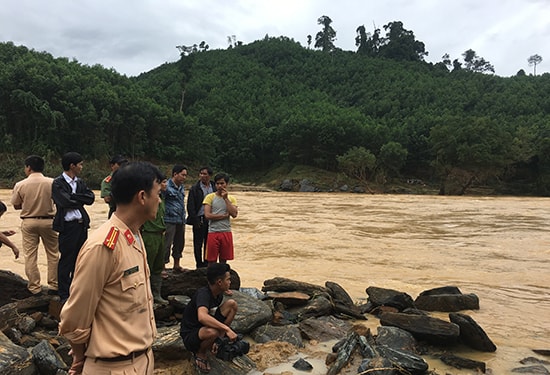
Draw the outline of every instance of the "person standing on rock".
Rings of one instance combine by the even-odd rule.
[[[55,209],[52,197],[52,187],[53,179],[42,174],[45,163],[42,157],[35,155],[29,155],[24,162],[24,170],[27,178],[16,183],[12,193],[11,202],[16,210],[20,210],[22,242],[25,261],[25,271],[28,281],[27,289],[34,295],[42,292],[40,273],[38,266],[38,247],[41,239],[45,249],[47,260],[47,280],[49,288],[48,294],[58,294],[58,263],[59,259],[58,236],[52,227]]]
[[[83,168],[83,159],[81,155],[75,152],[69,152],[64,154],[61,161],[64,172],[54,179],[52,186],[52,198],[57,208],[53,223],[53,228],[58,234],[58,243],[60,255],[58,266],[58,290],[61,304],[65,302],[68,297],[74,271],[76,259],[81,247],[87,239],[90,218],[83,205],[92,205],[95,199],[95,195],[79,177]]]
[[[111,182],[113,174],[120,166],[128,162],[126,158],[121,155],[113,156],[109,162],[111,170],[111,173],[102,180],[101,185],[100,197],[103,198],[104,202],[108,205],[109,209],[108,214],[109,219],[116,208],[116,206],[111,195]]]
[[[238,310],[237,302],[232,299],[224,299],[224,293],[228,291],[231,285],[230,274],[230,265],[222,263],[216,263],[209,266],[206,271],[208,286],[200,287],[185,308],[181,322],[180,332],[185,348],[193,354],[196,366],[200,372],[210,372],[210,365],[207,359],[208,351],[214,351],[214,343],[217,338],[226,336],[232,341],[237,340],[237,335],[230,326]]]
[[[91,234],[78,256],[71,293],[60,314],[59,333],[70,341],[73,361],[69,374],[95,375],[100,374],[129,374],[152,375],[154,367],[154,356],[151,348],[157,332],[153,308],[153,299],[149,282],[149,271],[146,252],[139,228],[148,220],[154,220],[159,206],[162,174],[154,165],[142,162],[132,162],[121,167],[114,175],[112,181],[112,195],[117,207],[112,217]]]
[[[207,266],[206,255],[206,250],[208,231],[208,221],[204,215],[204,210],[203,201],[205,196],[216,191],[215,183],[211,179],[213,172],[210,167],[204,166],[199,169],[199,181],[190,188],[187,200],[187,224],[192,225],[194,254],[197,269]]]
[[[146,221],[141,228],[141,232],[147,254],[147,261],[150,271],[150,281],[154,302],[163,305],[169,302],[161,297],[162,276],[162,272],[164,268],[164,239],[166,227],[164,220],[165,209],[164,194],[166,190],[167,180],[166,176],[162,176],[161,181],[161,188],[159,205],[155,219]]]
[[[4,231],[0,232],[0,247],[4,244],[12,249],[13,254],[14,252],[15,259],[19,259],[19,250],[16,245],[12,243],[10,239],[7,237],[14,235],[16,232],[12,230],[8,230],[10,231]],[[7,208],[5,204],[1,201],[0,202],[0,218],[7,210]]]
[[[227,174],[221,173],[215,176],[214,180],[216,187],[216,191],[206,196],[203,201],[205,218],[209,220],[208,238],[206,259],[208,262],[209,266],[219,260],[220,263],[225,263],[229,260],[234,260],[234,255],[233,238],[232,236],[230,218],[235,218],[238,214],[237,200],[232,196],[228,194],[227,187],[230,179]]]
[[[180,264],[184,247],[185,239],[185,203],[184,205],[185,194],[184,183],[187,177],[188,172],[186,167],[182,165],[175,165],[172,170],[172,176],[168,181],[165,196],[165,216],[164,218],[166,226],[165,243],[165,264],[170,262],[170,255],[172,255],[174,262],[173,270],[179,272],[185,271]]]

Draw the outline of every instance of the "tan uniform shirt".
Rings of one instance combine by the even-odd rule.
[[[13,190],[11,201],[12,205],[17,206],[22,205],[20,216],[22,218],[35,217],[45,217],[49,216],[53,217],[55,214],[55,210],[53,201],[51,197],[52,193],[52,187],[53,179],[49,177],[45,177],[42,173],[36,172],[30,174],[27,178],[16,183]]]
[[[149,271],[142,239],[138,232],[137,239],[115,213],[108,221],[91,234],[79,253],[69,298],[62,309],[59,329],[60,333],[75,344],[87,344],[86,356],[90,358],[110,358],[124,355],[151,347],[157,332],[153,309],[153,300],[149,282]]]

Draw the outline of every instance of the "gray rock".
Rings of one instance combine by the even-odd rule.
[[[300,182],[299,186],[300,185],[299,191],[302,192],[314,192],[318,191],[318,190],[311,181],[307,180],[308,179],[304,179]]]
[[[419,295],[414,302],[416,308],[427,311],[454,312],[465,310],[479,310],[479,298],[474,294],[441,294],[439,295]]]
[[[250,296],[258,299],[263,300],[267,298],[267,296],[257,288],[247,287],[242,287],[238,290],[242,293],[246,294]]]
[[[512,369],[511,372],[516,373],[520,373],[534,375],[546,375],[550,374],[550,372],[544,366],[540,365],[531,365],[533,366],[520,367]]]
[[[276,341],[287,342],[297,347],[304,347],[303,341],[301,335],[299,328],[295,325],[278,326],[266,325],[258,327],[251,332],[251,336],[255,342],[260,343],[266,343],[270,341]]]
[[[18,323],[17,326],[19,329],[23,334],[27,334],[33,331],[36,326],[36,321],[31,317],[27,315],[21,318]]]
[[[43,340],[37,345],[31,351],[33,355],[34,361],[41,375],[56,375],[58,369],[66,370],[70,369],[63,361],[61,357],[55,350],[53,346],[47,341]]]
[[[383,357],[389,359],[394,366],[400,369],[404,369],[405,373],[418,374],[423,374],[427,371],[429,367],[422,357],[413,353],[400,350],[382,345],[383,346],[377,346],[376,351]]]
[[[460,328],[460,340],[470,347],[483,352],[493,352],[497,350],[496,346],[481,327],[477,323],[473,318],[465,314],[455,313],[450,313],[449,316],[451,322],[458,325]]]
[[[398,375],[401,373],[396,369],[395,369],[391,361],[382,357],[378,356],[373,358],[367,358],[363,360],[358,368],[357,372],[361,374],[366,373],[370,373],[378,375]]]
[[[331,315],[333,311],[333,306],[329,299],[321,295],[313,299],[308,302],[306,306],[300,307],[293,307],[288,309],[288,311],[296,316],[298,320],[303,320],[312,317],[318,317],[322,316]]]
[[[424,291],[419,294],[419,296],[437,295],[454,294],[459,294],[459,295],[463,294],[458,287],[454,286],[444,286],[442,287],[434,288],[427,290]]]
[[[291,366],[294,368],[295,368],[300,371],[311,371],[313,368],[313,366],[308,362],[302,358],[300,358]]]
[[[409,332],[404,330],[397,327],[385,326],[379,326],[377,329],[377,335],[375,339],[376,345],[391,347],[402,351],[406,351],[416,353],[417,342],[413,335]]]
[[[265,324],[272,320],[273,314],[271,309],[264,302],[239,291],[233,291],[233,295],[231,297],[238,303],[238,310],[234,320],[231,326],[236,332],[245,334],[250,332],[255,328]]]
[[[333,316],[325,316],[318,318],[309,318],[299,323],[299,328],[305,338],[321,342],[335,339],[339,339],[346,336],[349,331],[352,327],[351,323],[337,318]]]
[[[380,323],[385,326],[392,326],[401,328],[411,333],[415,338],[424,340],[441,345],[449,345],[457,342],[460,332],[459,325],[428,316],[386,312],[380,315]]]
[[[445,353],[440,357],[441,361],[450,366],[460,369],[464,368],[469,369],[477,370],[482,373],[486,373],[486,366],[484,362],[477,361],[461,357],[449,353]]]
[[[37,368],[30,353],[24,348],[13,343],[0,331],[0,349],[0,374],[5,375],[33,375],[37,374]]]
[[[369,297],[369,302],[376,306],[388,306],[397,308],[400,311],[404,310],[408,308],[414,308],[415,306],[414,302],[411,296],[406,293],[391,289],[370,286],[365,290]]]
[[[294,190],[294,185],[292,181],[287,179],[281,183],[280,188],[281,191],[287,191],[289,192]]]

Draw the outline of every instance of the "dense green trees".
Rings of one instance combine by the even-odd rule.
[[[163,65],[137,77],[128,78],[101,66],[89,66],[2,42],[0,47],[0,154],[34,153],[57,156],[68,150],[78,150],[88,159],[106,160],[111,153],[122,153],[134,158],[193,164],[207,163],[234,174],[244,171],[265,170],[283,163],[303,164],[341,172],[365,180],[382,182],[397,178],[418,178],[441,183],[446,193],[462,193],[473,184],[491,184],[508,193],[550,195],[550,75],[503,77],[479,73],[476,53],[467,56],[473,68],[447,69],[444,63],[424,63],[425,48],[399,21],[384,25],[385,38],[377,31],[372,35],[358,27],[358,54],[333,48],[331,54],[323,52],[323,47],[313,51],[286,37],[270,37],[248,44],[234,43],[228,50],[208,50],[207,45],[185,48],[180,61]],[[453,181],[458,188],[450,189],[448,181]],[[331,24],[327,18],[323,30]]]

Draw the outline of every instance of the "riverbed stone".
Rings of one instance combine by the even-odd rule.
[[[67,370],[70,368],[66,365],[61,357],[55,350],[53,346],[46,340],[42,340],[39,344],[32,348],[32,354],[35,362],[41,375],[56,375],[58,369]]]
[[[411,333],[415,338],[437,344],[442,345],[451,345],[456,343],[460,334],[460,329],[458,325],[444,320],[428,316],[406,314],[402,313],[393,313],[387,312],[380,315],[380,324],[387,326],[394,326],[405,330]]]
[[[255,328],[265,324],[271,321],[273,316],[273,313],[270,307],[264,302],[248,295],[235,290],[230,298],[234,299],[238,305],[238,310],[231,326],[235,332],[247,334]]]
[[[485,352],[492,352],[496,351],[497,347],[488,336],[486,333],[471,316],[459,313],[450,313],[449,315],[450,321],[460,327],[460,334],[459,336],[460,340],[470,347],[477,350]]]
[[[479,310],[479,298],[474,294],[440,294],[438,295],[419,295],[414,302],[416,308],[423,310],[430,311],[451,312],[455,312],[465,310]]]
[[[391,347],[403,351],[413,352],[413,353],[417,351],[417,342],[413,335],[409,332],[400,328],[396,327],[388,326],[378,326],[377,329],[377,334],[375,340],[376,345]]]
[[[302,339],[300,330],[297,325],[275,326],[267,324],[256,328],[252,331],[250,335],[255,342],[260,343],[266,343],[272,341],[276,341],[287,342],[297,347],[305,347]]]
[[[376,306],[387,306],[394,307],[401,311],[407,308],[415,308],[414,302],[411,296],[406,293],[391,289],[377,287],[373,286],[369,286],[366,290],[370,301]]]
[[[33,375],[37,374],[37,370],[31,354],[24,348],[15,344],[0,331],[0,349],[0,374],[5,375]]]
[[[460,369],[468,369],[477,370],[482,373],[486,373],[486,365],[484,362],[472,360],[467,358],[462,357],[449,353],[445,353],[440,356],[440,360],[444,363],[450,366]]]
[[[347,335],[352,326],[350,322],[335,318],[334,316],[323,316],[318,318],[309,318],[299,323],[299,328],[305,338],[321,342],[335,339],[339,339]]]

